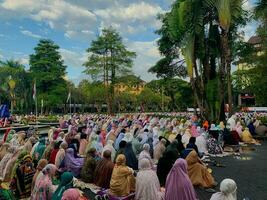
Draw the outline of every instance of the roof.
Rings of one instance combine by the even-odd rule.
[[[253,44],[258,44],[262,43],[262,41],[261,37],[257,36],[253,36],[249,38],[248,43]]]

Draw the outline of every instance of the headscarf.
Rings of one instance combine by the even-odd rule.
[[[0,150],[0,161],[1,161],[3,157],[4,157],[7,152],[8,149],[10,145],[7,143],[5,143],[1,145]]]
[[[94,173],[96,166],[96,158],[95,160],[96,154],[96,149],[91,147],[87,153],[81,172],[81,177],[83,181],[88,183],[92,183],[94,179]]]
[[[132,147],[132,143],[130,142],[131,143],[127,143],[126,146],[124,153],[125,157],[126,157],[126,161],[127,165],[128,166],[134,169],[134,170],[138,170],[138,161],[135,154],[134,153]]]
[[[166,140],[162,138],[156,146],[155,145],[154,152],[154,158],[156,161],[159,160],[159,159],[162,155],[166,148],[165,146],[166,144]]]
[[[237,187],[235,181],[231,179],[225,179],[221,182],[220,187],[220,192],[213,194],[210,200],[237,200],[237,194],[236,196]]]
[[[94,178],[94,183],[98,186],[102,188],[109,188],[110,184],[111,176],[113,171],[114,165],[114,164],[111,160],[111,153],[109,150],[105,150],[107,151],[103,152],[103,158],[99,161],[98,162],[95,169]]]
[[[36,168],[36,171],[33,177],[31,189],[31,191],[33,191],[35,184],[37,178],[39,174],[48,163],[49,162],[45,159],[40,159]]]
[[[148,159],[150,161],[150,165],[151,169],[153,166],[153,162],[150,155],[149,151],[150,149],[150,145],[146,143],[143,145],[143,150],[140,154],[138,159],[139,161],[143,159],[144,158]],[[140,166],[139,167],[140,169]]]
[[[79,199],[81,195],[78,189],[74,188],[73,188],[66,190],[63,194],[62,199],[59,200],[79,200]]]
[[[68,171],[72,172],[75,177],[79,176],[80,173],[84,163],[84,158],[75,158],[74,155],[74,149],[72,148],[68,148],[66,151],[64,161],[65,166],[67,171]]]
[[[73,186],[73,174],[70,172],[65,172],[61,175],[60,182],[60,183],[57,189],[53,195],[52,198],[52,200],[61,200],[62,198],[63,193],[70,188],[74,187]]]
[[[55,165],[59,168],[61,164],[64,159],[65,155],[65,149],[67,149],[68,145],[67,143],[63,142],[60,144],[60,148],[56,155],[55,160]]]
[[[111,160],[114,161],[116,152],[113,146],[114,141],[112,140],[108,140],[105,146],[104,147],[102,153],[102,157],[103,155],[103,153],[107,150],[109,150],[111,153]]]
[[[160,191],[160,184],[157,176],[155,172],[151,169],[151,165],[149,160],[145,158],[144,158],[140,160],[139,167],[140,170],[139,171],[137,174],[136,181],[136,187],[135,198],[139,200],[146,200],[150,199],[157,200],[161,200],[163,196],[163,195]]]
[[[212,176],[208,171],[206,167],[202,161],[200,160],[196,151],[192,150],[186,158],[186,159],[188,166],[188,174],[193,185],[195,186],[199,186],[207,188],[215,186],[214,185],[214,180]]]
[[[36,147],[34,153],[34,160],[35,160],[39,161],[42,157],[44,153],[46,147],[45,144],[45,138],[41,138],[39,141],[39,143]]]
[[[36,183],[33,190],[31,197],[31,200],[47,199],[51,199],[53,194],[55,190],[55,186],[52,183],[52,178],[55,174],[57,169],[55,165],[51,164],[48,164],[42,171],[37,178]]]
[[[122,196],[126,196],[130,194],[130,191],[133,186],[134,182],[133,171],[132,169],[126,166],[126,159],[124,155],[120,153],[116,159],[116,165],[115,165],[113,170],[111,179],[110,184],[110,192],[112,195],[121,197]]]
[[[173,166],[168,175],[167,178],[165,186],[165,199],[168,200],[196,200],[196,194],[194,190],[193,186],[188,176],[187,171],[187,164],[185,160],[183,159],[178,159]]]

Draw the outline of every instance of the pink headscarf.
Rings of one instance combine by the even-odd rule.
[[[192,125],[191,129],[191,133],[193,137],[197,137],[200,135],[198,133],[195,125]]]
[[[185,160],[183,159],[177,159],[175,163],[169,173],[166,180],[165,189],[165,200],[196,200],[196,194],[192,184],[187,173],[187,164]]]
[[[67,190],[63,193],[62,200],[79,200],[80,196],[80,194],[78,190],[73,188]]]

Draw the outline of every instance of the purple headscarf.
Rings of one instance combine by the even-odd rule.
[[[64,161],[66,169],[66,170],[72,172],[75,177],[79,176],[80,173],[83,165],[84,163],[84,158],[75,158],[74,155],[74,150],[73,148],[69,148],[66,150],[66,154],[64,160]]]
[[[183,159],[177,159],[175,163],[169,173],[166,180],[165,189],[165,200],[196,200],[196,194],[192,184],[188,176],[187,171],[187,164],[185,160]]]

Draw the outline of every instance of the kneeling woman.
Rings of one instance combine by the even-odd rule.
[[[206,188],[210,188],[214,186],[215,186],[215,182],[212,176],[208,171],[207,167],[205,165],[199,158],[196,152],[196,151],[192,150],[189,154],[186,158],[186,159],[188,166],[188,171],[189,177],[191,181],[194,186],[198,186]]]
[[[135,181],[135,179],[133,175],[134,172],[133,169],[126,166],[126,159],[124,155],[122,154],[120,154],[116,159],[116,163],[114,167],[110,183],[110,189],[109,193],[112,195],[117,197],[121,197],[129,195],[131,191],[134,191]]]

